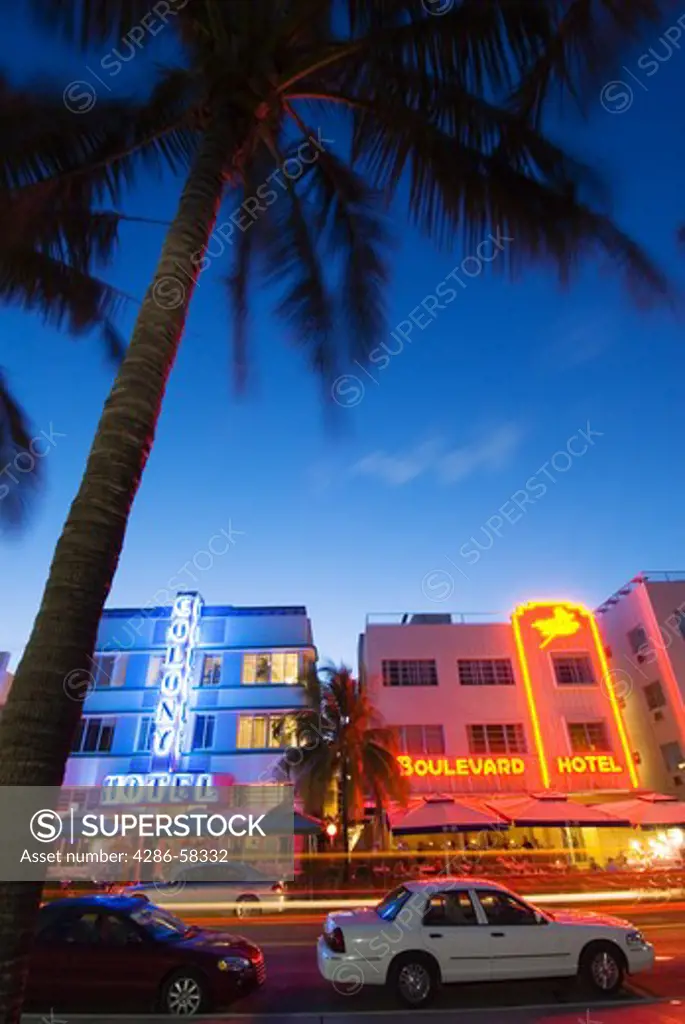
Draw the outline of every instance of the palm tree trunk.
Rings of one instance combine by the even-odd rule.
[[[142,305],[128,350],[108,398],[88,458],[85,474],[56,548],[41,606],[0,722],[0,785],[60,786],[85,694],[68,685],[76,672],[87,675],[101,615],[121,553],[128,517],[149,455],[167,381],[176,356],[201,262],[193,256],[204,251],[214,226],[223,191],[226,143],[220,115],[208,125],[181,197],[177,214],[166,238],[156,273]],[[0,1024],[18,1024],[27,960],[41,888],[39,884],[1,883],[0,888]]]

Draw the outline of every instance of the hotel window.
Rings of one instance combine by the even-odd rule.
[[[148,663],[148,669],[145,682],[145,687],[159,687],[161,683],[161,679],[163,671],[164,660],[163,656],[151,656]]]
[[[591,660],[589,655],[552,655],[552,659],[557,685],[595,685],[596,681]]]
[[[427,754],[445,754],[444,730],[442,725],[413,725],[411,726],[400,726],[395,729],[398,746],[401,752],[414,755]]]
[[[168,638],[167,634],[171,624],[171,618],[165,618],[163,619],[159,619],[154,622],[152,643],[156,645],[161,644],[165,644],[168,642]]]
[[[474,754],[527,754],[527,745],[523,725],[519,723],[502,725],[471,725],[467,726],[469,753]]]
[[[77,732],[72,745],[72,753],[110,753],[112,746],[115,724],[114,720],[92,717],[81,718]]]
[[[652,711],[666,706],[666,699],[660,681],[656,680],[644,687],[643,690],[648,709]]]
[[[222,661],[222,656],[210,655],[205,655],[203,659],[200,686],[204,687],[219,686],[221,681]]]
[[[570,744],[572,752],[580,754],[598,752],[608,752],[612,749],[609,741],[605,721],[594,721],[585,723],[567,723]]]
[[[248,653],[243,655],[242,683],[247,684],[297,684],[299,677],[299,653],[295,651]]]
[[[648,645],[648,638],[645,630],[640,624],[627,632],[627,637],[632,653],[637,654]]]
[[[196,714],[193,733],[191,750],[195,751],[208,750],[212,748],[214,739],[216,716],[210,715]]]
[[[683,757],[679,742],[671,742],[660,746],[660,748],[663,759],[667,769],[673,772],[681,770],[680,766],[683,762]]]
[[[278,713],[256,715],[240,715],[238,720],[237,741],[237,749],[259,749],[274,748],[278,749],[295,745],[296,741],[296,723],[295,716]]]
[[[499,659],[457,660],[460,685],[478,686],[511,685],[515,683],[511,661],[505,658]]]
[[[152,747],[152,740],[154,732],[154,719],[150,716],[143,716],[140,721],[136,741],[136,752],[149,752]]]
[[[123,682],[123,675],[116,672],[116,655],[112,654],[105,655],[95,655],[93,660],[94,668],[94,680],[96,688],[107,688],[117,686],[121,686]]]
[[[395,687],[404,686],[437,686],[438,682],[436,661],[432,659],[424,659],[420,660],[382,660],[383,685]]]
[[[682,606],[675,609],[672,616],[676,617],[678,629],[682,638],[685,639],[685,611]]]

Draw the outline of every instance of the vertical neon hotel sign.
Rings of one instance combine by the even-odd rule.
[[[555,640],[565,641],[585,628],[600,667],[602,690],[608,700],[625,763],[633,788],[639,788],[639,783],[630,746],[601,637],[593,613],[583,605],[573,602],[532,601],[518,606],[512,616],[513,630],[535,742],[544,789],[551,788],[550,770],[538,710],[539,693],[536,696],[534,681],[540,670],[539,651],[547,651]],[[590,754],[583,756],[557,756],[556,771],[560,774],[602,773],[617,774],[623,770],[609,754]]]
[[[178,594],[173,606],[170,626],[167,635],[167,646],[160,688],[160,698],[156,709],[153,748],[155,759],[164,760],[169,770],[174,771],[180,759],[187,723],[190,680],[194,649],[196,645],[202,602],[200,595],[196,593]]]

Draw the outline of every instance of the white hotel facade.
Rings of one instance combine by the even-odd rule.
[[[316,657],[310,620],[304,607],[256,607],[206,606],[198,593],[179,594],[173,606],[150,609],[109,609],[103,613],[81,722],[66,769],[65,786],[88,786],[134,779],[139,782],[172,779],[183,785],[271,782],[285,741],[274,735],[274,726],[305,703],[300,680],[308,660]]]

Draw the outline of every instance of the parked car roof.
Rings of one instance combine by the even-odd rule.
[[[470,876],[435,876],[430,878],[407,881],[401,884],[411,891],[422,891],[428,888],[433,889],[437,886],[448,886],[454,889],[461,888],[467,889],[476,887],[501,891],[508,891],[505,886],[486,878],[481,878]]]
[[[102,894],[89,894],[72,897],[62,897],[44,905],[43,909],[92,908],[115,911],[129,911],[140,908],[141,898],[133,896]]]

